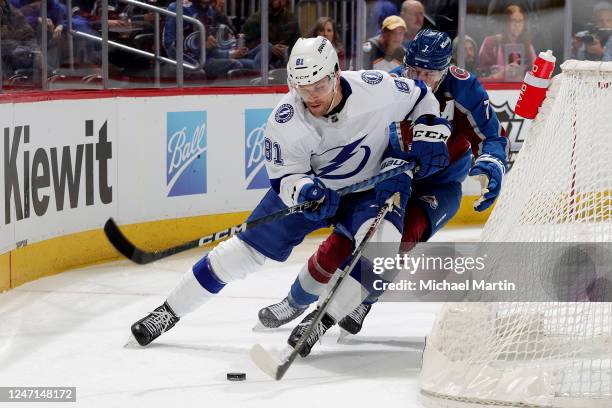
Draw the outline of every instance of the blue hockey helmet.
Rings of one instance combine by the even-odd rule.
[[[435,92],[444,79],[448,71],[450,64],[452,52],[452,44],[450,38],[446,33],[429,29],[425,29],[420,31],[409,45],[401,68],[402,76],[412,79],[423,79],[432,89]]]
[[[452,53],[452,44],[450,38],[446,33],[429,29],[424,29],[417,33],[416,37],[409,44],[404,60],[404,65],[430,70],[434,70],[441,71],[447,69],[450,65]]]

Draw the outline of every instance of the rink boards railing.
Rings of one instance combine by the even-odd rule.
[[[286,87],[257,88],[202,88],[147,90],[74,91],[0,96],[0,119],[3,131],[3,142],[0,147],[3,164],[0,168],[0,187],[4,193],[4,218],[0,228],[0,291],[48,275],[74,267],[117,258],[118,254],[107,244],[101,229],[107,218],[113,217],[126,228],[128,235],[144,247],[155,248],[178,243],[242,222],[269,187],[265,167],[264,128],[268,115],[286,91]],[[513,118],[512,109],[518,97],[518,90],[509,85],[489,86],[491,100],[517,148],[529,124]],[[467,180],[463,186],[465,196],[459,213],[453,221],[454,225],[483,223],[488,215],[474,212],[471,205],[478,192],[478,185]]]

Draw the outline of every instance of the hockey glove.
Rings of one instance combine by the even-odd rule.
[[[304,185],[300,190],[298,197],[298,203],[301,203],[309,201],[317,201],[318,204],[303,211],[303,214],[305,218],[311,221],[320,221],[331,217],[336,213],[339,203],[339,195],[335,190],[327,188],[320,179],[314,178],[312,182]]]
[[[408,170],[395,176],[380,182],[375,185],[376,199],[378,205],[382,207],[387,199],[397,192],[400,193],[400,207],[404,209],[411,194],[412,180],[413,177],[412,170]],[[407,161],[390,157],[384,160],[381,164],[381,173],[403,165],[407,163]]]
[[[469,175],[481,183],[481,195],[474,203],[475,210],[480,212],[485,210],[491,206],[499,194],[501,189],[502,180],[506,170],[505,164],[499,159],[491,155],[483,154],[476,161],[470,170]]]
[[[451,134],[450,125],[447,120],[431,115],[425,115],[418,118],[415,122],[413,129],[413,136],[408,155],[408,157],[416,162],[414,177],[418,180],[429,176],[447,167],[449,163],[449,151],[446,143]]]

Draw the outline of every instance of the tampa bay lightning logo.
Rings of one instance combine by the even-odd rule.
[[[288,104],[282,104],[277,110],[275,116],[275,120],[279,123],[285,123],[289,121],[293,116],[294,112],[294,109],[292,105]]]
[[[325,179],[342,179],[349,178],[361,172],[367,163],[371,153],[370,146],[360,146],[361,142],[367,137],[367,135],[345,146],[340,146],[329,150],[316,157],[329,164],[316,171],[314,176]],[[355,160],[350,160],[355,156],[359,154],[360,151],[363,156],[360,161],[354,166]],[[350,171],[338,174],[338,170],[344,169],[350,168]],[[330,159],[325,159],[330,156],[334,157]]]
[[[396,78],[395,77],[394,82],[398,90],[405,93],[410,93],[410,87],[408,83],[405,80]]]
[[[366,71],[361,74],[361,76],[362,80],[367,83],[373,85],[377,84],[381,82],[383,78],[383,76],[381,72],[373,71]]]

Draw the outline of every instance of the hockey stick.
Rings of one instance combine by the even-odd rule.
[[[315,201],[309,201],[291,207],[285,208],[277,212],[213,233],[200,238],[171,247],[155,251],[148,251],[135,246],[121,231],[113,219],[109,218],[105,224],[104,229],[105,235],[113,246],[125,257],[138,264],[146,264],[197,247],[213,243],[222,239],[228,238],[238,233],[278,219],[294,213],[301,212],[318,203]],[[341,196],[343,196],[364,188],[372,186],[378,183],[403,172],[410,170],[415,165],[412,163],[408,163],[399,167],[386,171],[366,180],[351,185],[340,189],[336,192]]]
[[[288,356],[284,357],[279,364],[272,355],[259,344],[255,344],[250,351],[250,356],[253,361],[260,369],[271,377],[277,380],[281,380],[299,354],[306,341],[314,331],[324,315],[330,303],[333,299],[339,287],[344,279],[352,270],[356,264],[366,246],[374,235],[385,216],[393,207],[395,200],[399,200],[399,194],[397,193],[388,199],[377,215],[370,227],[358,246],[352,253],[349,263],[341,273],[326,297],[320,305],[314,318],[305,332]]]

